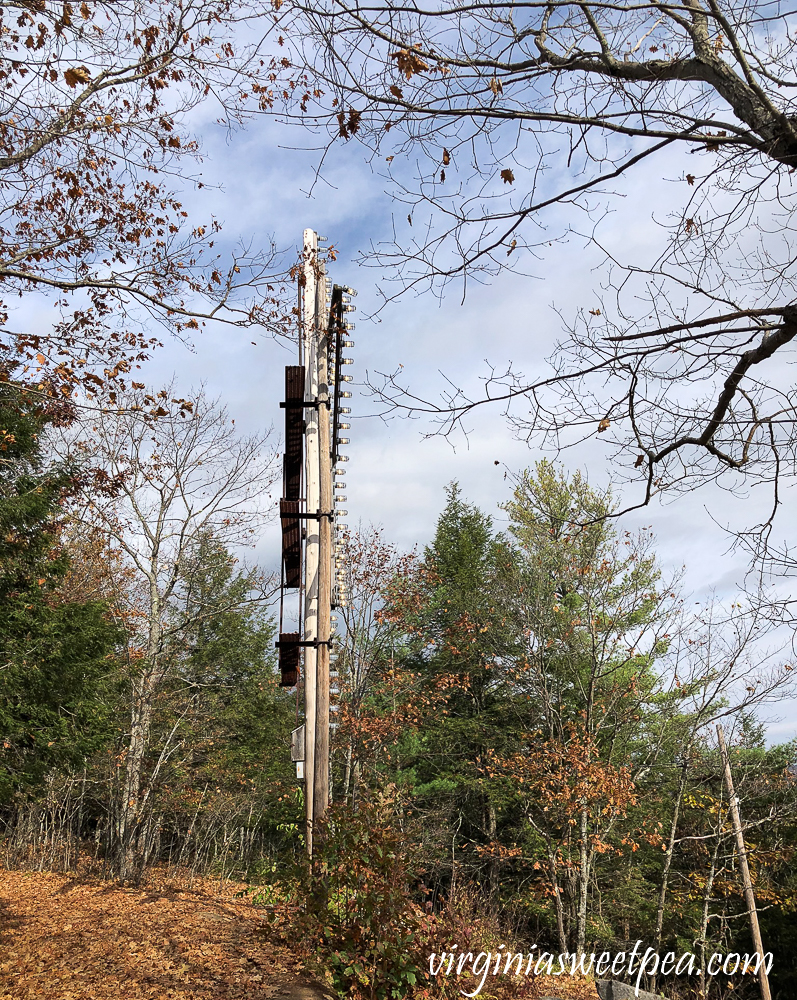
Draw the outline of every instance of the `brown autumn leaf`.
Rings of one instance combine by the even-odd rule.
[[[362,112],[354,109],[350,109],[348,118],[347,127],[349,134],[354,134],[358,131],[362,114]]]
[[[612,425],[608,417],[604,417],[599,423],[598,428],[598,433],[602,433]]]
[[[227,1000],[246,1000],[253,996],[300,995],[320,999],[324,993],[303,979],[304,965],[278,933],[265,928],[262,912],[235,894],[246,887],[207,879],[167,878],[164,872],[153,869],[140,889],[123,888],[84,875],[2,870],[0,896],[4,910],[11,918],[4,927],[1,995],[27,998],[45,997],[49,1000],[75,1000],[79,997],[170,997],[174,1000],[195,1000],[200,997],[223,997]],[[52,927],[59,927],[58,941],[53,938]]]
[[[687,183],[691,186],[693,186],[695,181],[695,176],[687,173],[686,178]]]
[[[354,109],[349,109],[348,116],[345,110],[341,110],[337,115],[337,120],[339,128],[338,133],[341,138],[348,139],[359,130],[362,113]]]
[[[392,95],[400,99],[403,98],[403,93],[400,87],[394,84],[390,86],[389,90]]]
[[[69,68],[64,74],[64,80],[69,87],[75,89],[80,83],[84,84],[90,82],[91,78],[91,74],[87,67],[83,66]]]
[[[497,96],[503,92],[503,86],[500,80],[499,81],[496,77],[492,77],[489,83],[489,88],[493,94]]]
[[[406,78],[409,81],[411,77],[429,68],[428,64],[421,59],[413,49],[402,49],[390,54],[390,58],[395,60],[397,68]]]
[[[450,159],[451,159],[449,151],[445,148],[443,149],[442,162],[444,166],[450,165]]]
[[[509,184],[514,183],[514,175],[511,169],[505,168],[500,172],[500,176],[504,183]]]
[[[641,455],[638,455],[635,461],[634,466],[635,468],[639,468],[642,464],[644,461],[644,455],[640,454]]]

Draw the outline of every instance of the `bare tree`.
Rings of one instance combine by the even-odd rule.
[[[392,544],[385,541],[383,528],[372,525],[361,526],[356,532],[344,535],[341,555],[345,601],[345,606],[338,609],[337,614],[342,619],[338,647],[338,673],[343,712],[342,752],[343,762],[342,796],[347,799],[355,794],[361,775],[362,762],[358,753],[361,749],[364,704],[390,665],[395,639],[395,625],[382,615],[389,588],[400,575],[408,573],[415,563],[415,554],[403,554]]]
[[[107,489],[93,498],[83,516],[101,529],[129,572],[126,593],[117,596],[117,603],[127,597],[126,617],[131,633],[129,652],[131,684],[130,730],[124,760],[125,775],[119,810],[118,836],[120,876],[124,879],[136,879],[143,859],[153,775],[145,775],[145,764],[157,695],[174,662],[180,637],[206,616],[220,610],[182,599],[179,590],[199,540],[210,532],[222,544],[252,544],[269,511],[269,489],[277,479],[277,464],[266,434],[241,436],[224,408],[199,391],[192,414],[183,417],[165,412],[153,421],[142,416],[141,391],[127,397],[121,412],[103,412],[73,444],[98,466],[97,479]],[[175,749],[167,744],[155,769],[162,765],[164,756]]]
[[[374,385],[390,404],[430,413],[448,432],[478,406],[490,401],[506,406],[518,432],[557,447],[578,437],[598,437],[611,446],[613,465],[639,484],[638,504],[710,480],[732,487],[793,476],[795,392],[784,370],[797,330],[793,172],[797,164],[797,66],[788,4],[733,0],[604,3],[552,0],[512,3],[367,4],[286,0],[278,14],[297,64],[313,70],[323,91],[314,120],[335,141],[363,142],[374,165],[380,163],[408,217],[395,220],[393,241],[369,248],[364,262],[394,268],[402,290],[475,278],[513,267],[524,271],[561,237],[583,238],[604,257],[601,291],[584,311],[566,319],[569,331],[546,372],[488,371],[483,397],[455,390],[440,401],[424,401],[391,375]],[[623,259],[603,242],[602,216],[620,211],[629,183],[672,176],[670,201],[651,220],[651,259]],[[625,216],[629,233],[646,220]],[[775,488],[772,515],[782,499]]]
[[[0,49],[3,59],[0,105],[0,227],[0,372],[14,371],[34,386],[61,395],[79,382],[88,393],[117,389],[138,359],[157,343],[152,324],[186,337],[208,320],[281,332],[286,310],[279,294],[279,274],[273,246],[220,253],[218,221],[191,219],[183,201],[186,191],[204,186],[195,170],[201,147],[190,127],[190,112],[203,102],[212,101],[220,125],[230,127],[273,101],[264,79],[269,67],[251,23],[257,7],[242,0],[119,0],[102,4],[19,1],[0,7]],[[31,298],[37,308],[53,306],[53,322],[30,325]]]

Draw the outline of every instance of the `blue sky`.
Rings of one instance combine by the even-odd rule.
[[[369,373],[402,370],[402,376],[418,395],[436,399],[448,379],[476,390],[489,362],[500,368],[510,361],[527,374],[536,374],[562,332],[554,302],[567,313],[595,302],[598,258],[577,236],[553,247],[544,261],[532,261],[533,277],[504,274],[486,285],[472,284],[463,303],[460,287],[451,286],[441,301],[431,294],[409,295],[368,319],[381,302],[376,285],[385,283],[384,272],[354,263],[372,243],[391,238],[393,225],[406,230],[406,206],[392,202],[385,183],[354,144],[335,146],[320,178],[315,175],[316,152],[293,149],[300,141],[312,146],[313,139],[269,121],[258,121],[229,137],[207,119],[194,121],[207,156],[200,169],[209,189],[185,197],[198,221],[212,213],[222,221],[226,241],[263,245],[272,239],[290,254],[300,244],[304,227],[314,228],[338,248],[339,258],[329,269],[332,280],[358,289],[353,373],[355,378],[347,494],[348,523],[373,522],[385,525],[387,537],[405,549],[429,541],[443,503],[446,483],[458,479],[465,496],[503,525],[498,504],[509,497],[512,476],[542,455],[514,437],[498,409],[480,409],[468,422],[468,435],[449,440],[428,434],[434,428],[427,420],[376,416],[377,406],[357,385]],[[167,343],[143,371],[151,384],[177,374],[184,392],[201,381],[223,398],[239,426],[250,431],[272,425],[279,434],[284,365],[295,363],[294,346],[234,330],[209,328],[196,340],[193,353],[178,343]],[[721,526],[747,524],[769,500],[766,496],[735,499],[711,486],[664,506],[659,504],[627,516],[624,527],[651,526],[657,536],[659,556],[666,571],[685,570],[685,588],[693,602],[706,600],[711,593],[730,603],[743,581],[746,559],[728,551],[730,539]],[[675,159],[661,162],[657,175],[638,175],[622,189],[617,214],[607,218],[602,231],[605,244],[643,255],[651,252],[661,232],[647,223],[669,211],[674,179],[684,167]],[[585,469],[592,483],[606,486],[611,474],[600,440],[571,448],[560,457],[568,469]],[[797,731],[794,701],[769,710],[771,739],[792,738]],[[275,523],[264,535],[256,555],[265,566],[276,566],[280,534]]]

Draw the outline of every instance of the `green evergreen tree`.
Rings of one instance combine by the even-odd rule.
[[[290,728],[293,720],[292,695],[279,689],[274,638],[277,631],[254,573],[236,569],[236,560],[226,548],[208,533],[201,536],[194,547],[183,575],[183,585],[177,599],[184,607],[181,613],[193,623],[180,637],[179,663],[174,682],[186,697],[194,698],[198,730],[215,731],[218,749],[225,761],[224,768],[233,780],[257,774],[260,779],[266,774],[283,777],[291,770],[287,766]]]
[[[584,950],[588,932],[589,893],[598,865],[618,855],[632,824],[621,822],[635,802],[634,779],[656,760],[661,743],[656,730],[664,701],[657,662],[668,649],[677,602],[674,592],[662,584],[649,533],[633,534],[617,530],[610,518],[614,506],[610,493],[594,490],[578,472],[571,477],[543,460],[520,476],[512,498],[504,507],[511,519],[510,532],[518,542],[518,572],[514,601],[515,629],[525,638],[517,685],[531,709],[529,729],[506,771],[526,788],[515,787],[528,823],[527,850],[540,858],[555,904],[559,945]],[[592,924],[593,933],[612,934],[611,928]]]
[[[427,715],[422,729],[402,742],[403,780],[412,783],[415,805],[437,826],[439,837],[436,847],[438,858],[451,857],[451,827],[457,831],[454,857],[486,885],[493,898],[498,892],[499,868],[489,849],[498,839],[502,805],[500,788],[487,780],[482,766],[488,750],[505,746],[517,721],[512,710],[512,667],[515,639],[506,606],[506,581],[513,576],[513,553],[506,540],[494,534],[490,518],[462,499],[459,487],[455,482],[447,489],[447,501],[416,577],[416,592],[406,605],[403,623],[406,634],[405,669],[419,671],[428,690],[435,691],[443,684],[448,692],[443,710]],[[447,827],[439,822],[446,816]]]
[[[59,546],[63,505],[75,483],[69,469],[47,462],[41,440],[52,415],[42,410],[34,397],[8,383],[0,384],[0,801],[7,801],[14,793],[32,790],[51,769],[77,766],[109,737],[108,710],[101,691],[114,648],[125,640],[120,630],[106,618],[106,607],[100,602],[65,602],[57,592],[69,566],[68,552]]]

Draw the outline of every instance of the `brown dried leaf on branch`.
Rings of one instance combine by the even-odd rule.
[[[225,123],[233,124],[274,99],[263,95],[263,66],[232,46],[240,8],[224,0],[203,4],[203,18],[175,18],[168,5],[149,4],[147,24],[141,24],[136,4],[82,4],[78,21],[71,6],[35,3],[0,6],[0,80],[9,113],[0,120],[0,206],[4,221],[0,243],[0,378],[13,378],[45,396],[72,399],[78,390],[107,404],[160,341],[152,333],[153,324],[175,334],[200,327],[198,320],[212,316],[234,326],[264,325],[276,333],[286,327],[288,313],[273,266],[274,248],[223,257],[214,247],[219,225],[197,225],[162,176],[187,176],[183,160],[198,155],[198,146],[181,132],[182,115],[213,94]],[[287,94],[304,84],[299,74],[282,82]],[[31,311],[38,316],[35,328],[28,326]],[[76,49],[86,63],[73,63]],[[279,66],[285,76],[291,65],[283,61]]]
[[[64,79],[67,85],[71,88],[76,88],[78,84],[91,82],[91,75],[87,67],[83,66],[69,68],[64,74]]]
[[[397,69],[405,76],[408,81],[415,75],[429,68],[428,64],[421,59],[413,49],[401,49],[396,52],[391,53],[391,58],[395,60]]]

